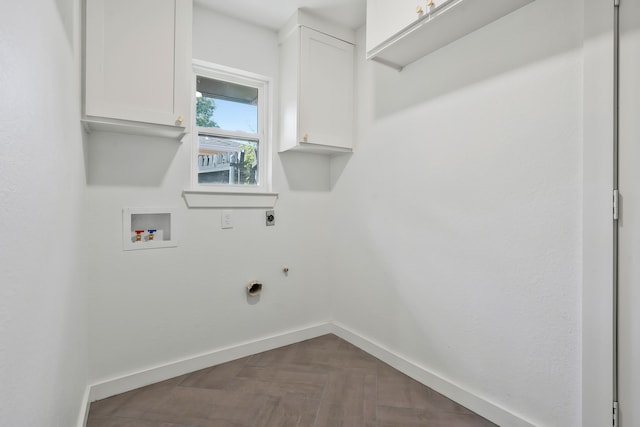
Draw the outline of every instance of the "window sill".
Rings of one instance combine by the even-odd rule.
[[[274,208],[279,193],[265,192],[226,192],[206,190],[183,190],[183,196],[189,208]]]

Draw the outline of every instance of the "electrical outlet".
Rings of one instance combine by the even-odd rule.
[[[233,227],[233,218],[232,211],[230,210],[223,210],[221,216],[221,228],[224,229],[232,229]]]
[[[266,226],[274,226],[275,224],[275,214],[273,210],[268,210],[270,211],[266,211]]]

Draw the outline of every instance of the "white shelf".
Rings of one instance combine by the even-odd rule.
[[[447,0],[436,7],[367,52],[367,58],[384,64],[400,70],[407,65],[444,46],[534,1],[535,0],[492,0],[488,1],[472,0]],[[376,23],[367,23],[368,26]]]

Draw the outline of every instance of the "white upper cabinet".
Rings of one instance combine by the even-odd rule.
[[[396,34],[416,21],[420,16],[417,12],[418,7],[422,7],[423,11],[426,7],[426,0],[397,0],[393,1],[383,0],[367,0],[366,33],[366,48],[367,52],[372,50]],[[437,3],[441,3],[444,0],[441,0]]]
[[[351,152],[353,146],[354,96],[354,34],[350,31],[334,31],[330,28],[321,28],[317,21],[298,12],[294,24],[281,31],[280,122],[280,151],[293,150],[327,153]]]
[[[432,0],[367,0],[367,15],[366,42],[367,58],[386,64],[400,70],[405,66],[442,47],[518,9],[535,0]]]
[[[190,114],[190,79],[192,0],[87,0],[86,8],[85,59],[85,100],[83,121],[89,129],[162,136],[180,138],[186,133]]]

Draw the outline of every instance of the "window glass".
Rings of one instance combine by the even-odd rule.
[[[228,81],[196,75],[196,112],[195,123],[198,130],[197,184],[259,185],[259,168],[260,133],[259,124],[259,88],[247,86]]]
[[[256,185],[258,181],[258,140],[219,137],[200,134],[198,138],[199,143],[198,162],[198,183],[218,184]]]
[[[258,89],[229,82],[198,76],[196,90],[196,126],[219,128],[231,131],[258,133]]]

